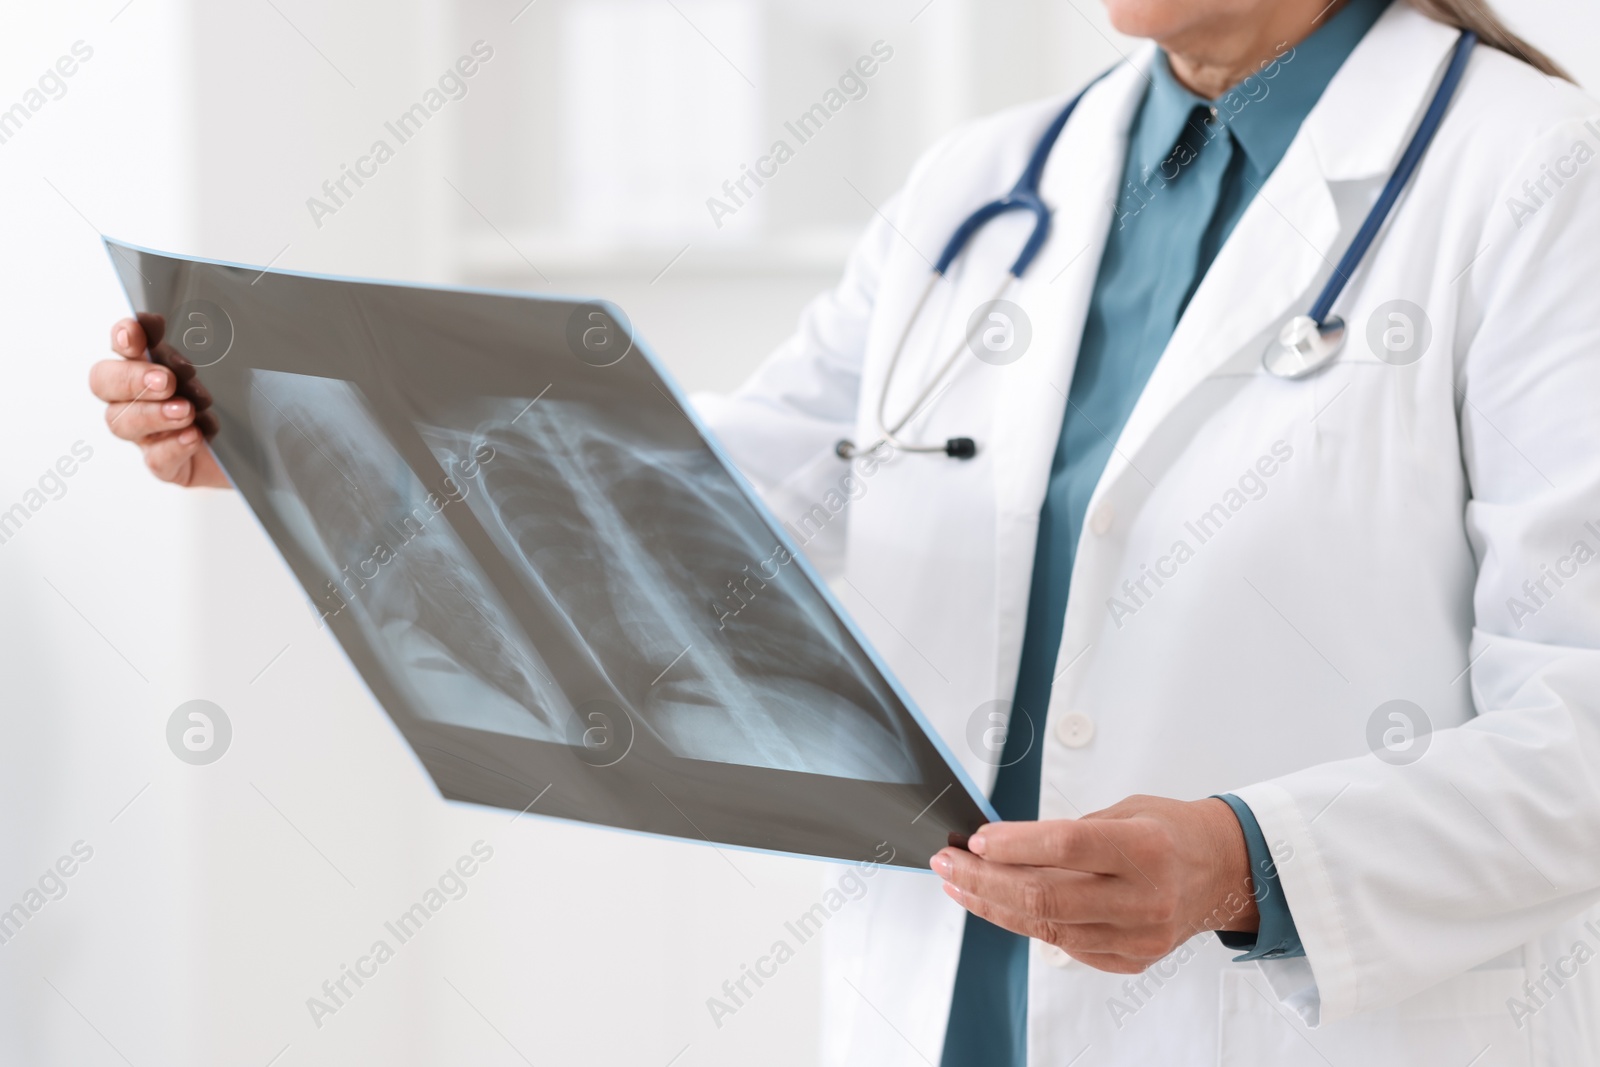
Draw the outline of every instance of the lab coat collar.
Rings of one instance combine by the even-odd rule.
[[[1084,321],[1122,178],[1129,126],[1148,83],[1148,67],[1156,55],[1152,46],[1113,70],[1088,90],[1050,155],[1040,183],[1041,196],[1052,208],[1050,239],[1017,288],[1017,298],[1032,322],[1033,339],[1030,356],[1009,367],[996,396],[1000,406],[995,413],[996,468],[1007,509],[1035,521],[1054,449],[1039,444],[1058,433]]]
[[[1384,178],[1392,169],[1424,109],[1458,32],[1428,19],[1400,0],[1383,15],[1335,76],[1283,158],[1243,216],[1199,286],[1125,426],[1090,504],[1091,513],[1112,486],[1132,470],[1144,478],[1155,475],[1159,461],[1139,462],[1138,455],[1160,438],[1179,448],[1187,419],[1203,419],[1205,405],[1184,407],[1186,400],[1208,379],[1222,375],[1237,385],[1259,371],[1263,346],[1291,315],[1304,312],[1361,218],[1341,218],[1331,186],[1333,182]]]
[[[1280,44],[1277,57],[1213,100],[1203,98],[1179,83],[1166,56],[1158,54],[1149,69],[1151,84],[1132,133],[1130,153],[1134,162],[1146,173],[1156,170],[1171,154],[1187,126],[1194,126],[1194,136],[1208,142],[1225,129],[1243,150],[1256,175],[1267,175],[1276,167],[1330,82],[1391,4],[1391,0],[1349,0],[1306,39],[1291,48]],[[1204,119],[1203,109],[1208,109],[1215,118]]]
[[[1016,289],[1015,299],[1031,321],[1033,340],[1026,357],[1007,367],[994,394],[990,440],[979,445],[988,452],[996,490],[998,560],[1004,561],[996,573],[996,645],[994,693],[1010,695],[1015,688],[1040,512],[1088,306],[1114,210],[1132,118],[1148,84],[1147,70],[1156,53],[1149,45],[1090,87],[1052,151],[1040,181],[1041,198],[1052,207],[1051,238]],[[1054,113],[1040,115],[1039,132]]]
[[[1092,516],[1130,472],[1147,483],[1182,444],[1191,421],[1204,418],[1211,404],[1185,404],[1205,380],[1222,374],[1235,387],[1260,371],[1261,347],[1289,316],[1303,311],[1359,220],[1341,220],[1330,182],[1384,176],[1398,158],[1457,35],[1398,0],[1368,33],[1332,81],[1202,281],[1126,424],[1088,507]],[[1122,177],[1132,118],[1146,90],[1158,49],[1148,42],[1088,92],[1058,141],[1042,176],[1041,194],[1054,209],[1051,238],[1021,284],[1016,298],[1033,322],[1033,355],[1011,366],[995,396],[991,450],[998,508],[996,537],[1006,564],[996,572],[996,693],[1013,689],[1037,534],[1037,524],[1087,311]],[[1062,663],[1085,640],[1069,607]]]
[[[1268,174],[1276,166],[1337,73],[1392,4],[1391,0],[1349,0],[1325,21],[1311,35],[1225,93],[1216,102],[1225,125],[1244,150],[1257,173]],[[1280,45],[1278,51],[1283,53],[1287,45]]]
[[[1325,179],[1331,182],[1363,179],[1390,172],[1400,156],[1441,73],[1442,67],[1460,32],[1424,16],[1404,0],[1396,1],[1355,49],[1305,121],[1302,132],[1312,146]]]

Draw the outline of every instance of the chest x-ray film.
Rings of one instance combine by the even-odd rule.
[[[985,822],[984,805],[773,519],[697,426],[680,395],[615,308],[602,303],[356,282],[197,261],[108,242],[112,260],[152,343],[151,357],[177,371],[185,394],[208,406],[199,420],[215,454],[367,684],[447,798],[641,832],[803,855],[917,867]]]

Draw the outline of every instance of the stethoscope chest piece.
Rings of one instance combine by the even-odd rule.
[[[1309,315],[1299,315],[1289,321],[1267,348],[1262,359],[1263,366],[1269,373],[1284,379],[1299,379],[1318,371],[1332,361],[1343,347],[1346,337],[1345,322],[1337,316],[1330,316],[1320,324]]]

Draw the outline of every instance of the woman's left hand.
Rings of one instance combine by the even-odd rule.
[[[1117,973],[1139,973],[1195,935],[1210,930],[1255,930],[1259,923],[1243,831],[1229,806],[1218,798],[1187,802],[1137,795],[1079,819],[988,824],[970,838],[967,851],[947,847],[931,860],[932,869],[945,880],[944,891],[974,914],[1010,931],[1054,944],[1091,967]]]

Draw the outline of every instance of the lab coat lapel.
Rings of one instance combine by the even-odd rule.
[[[1041,197],[1052,209],[1051,237],[1011,297],[1025,312],[1033,332],[1030,347],[1021,359],[1004,369],[1004,378],[995,393],[988,448],[996,495],[996,694],[1009,696],[1014,686],[1026,615],[1038,521],[1082,331],[1121,178],[1127,130],[1147,83],[1144,71],[1156,53],[1149,47],[1089,90],[1057,142],[1041,180]]]
[[[1341,219],[1330,182],[1371,179],[1375,189],[1401,155],[1457,34],[1398,3],[1380,19],[1333,80],[1279,164],[1246,211],[1197,290],[1125,426],[1090,505],[1091,510],[1109,485],[1132,470],[1151,478],[1156,472],[1138,462],[1139,453],[1185,400],[1208,377],[1256,375],[1264,347],[1291,316],[1305,312],[1365,214],[1367,200],[1356,217]]]
[[[1282,323],[1308,306],[1314,284],[1331,272],[1341,227],[1333,196],[1307,143],[1298,140],[1257,194],[1200,285],[1130,415],[1095,495],[1132,466],[1153,477],[1153,472],[1138,467],[1137,456],[1165,420],[1206,378],[1219,374],[1247,375],[1256,372],[1263,347]]]

